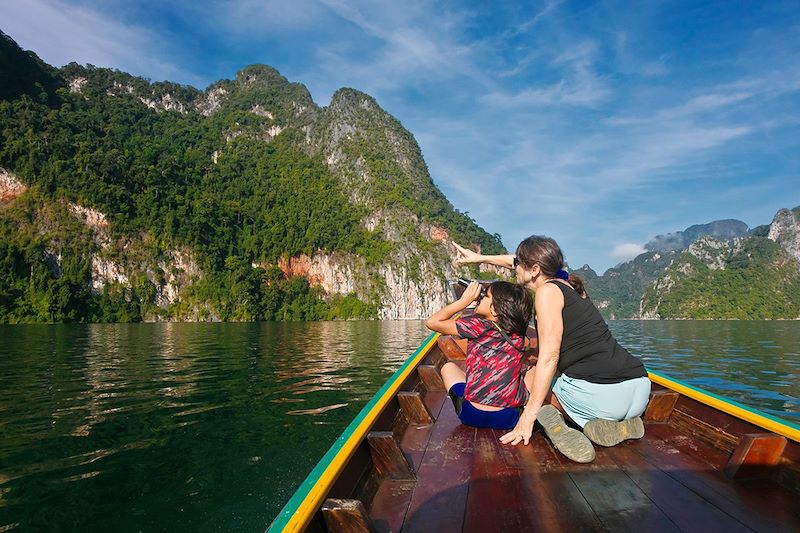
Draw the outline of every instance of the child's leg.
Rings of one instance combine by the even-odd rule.
[[[454,384],[459,383],[466,383],[466,375],[454,362],[447,362],[441,369],[441,375],[446,390],[449,391]]]

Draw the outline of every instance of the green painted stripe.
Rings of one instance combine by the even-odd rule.
[[[673,382],[688,388],[739,408],[762,417],[769,419],[772,421],[796,430],[800,431],[800,426],[784,419],[764,412],[748,406],[746,406],[726,397],[724,397],[679,380],[660,372],[649,370],[647,371],[662,378]]]
[[[281,532],[289,520],[307,497],[311,489],[322,475],[364,418],[375,408],[392,385],[436,334],[432,333],[403,364],[364,407],[332,445],[326,453],[302,483],[274,520],[268,529],[269,532]]]

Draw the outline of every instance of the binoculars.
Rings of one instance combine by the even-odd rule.
[[[457,296],[460,296],[469,284],[476,280],[471,280],[464,278],[458,278],[456,282],[456,287],[453,288],[457,291]],[[487,290],[488,284],[483,284],[485,283],[478,281],[481,283],[481,287],[479,295],[476,301],[480,301],[485,295]]]

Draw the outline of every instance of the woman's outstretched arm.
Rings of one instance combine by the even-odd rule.
[[[516,445],[521,442],[528,445],[538,413],[551,387],[557,368],[563,331],[563,325],[562,312],[564,304],[563,295],[559,289],[550,284],[546,284],[537,290],[535,302],[537,320],[539,345],[539,357],[535,369],[532,391],[527,403],[514,429],[499,438],[502,443]]]
[[[453,242],[458,254],[456,260],[459,265],[468,264],[475,264],[486,263],[510,269],[514,269],[513,261],[515,256],[511,255],[482,255],[461,246],[457,243]]]

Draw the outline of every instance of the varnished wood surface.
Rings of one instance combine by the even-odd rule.
[[[597,459],[588,465],[573,463],[556,452],[538,428],[528,446],[507,447],[499,442],[502,431],[470,428],[460,425],[450,401],[440,392],[433,411],[438,421],[428,428],[414,430],[402,440],[402,447],[410,447],[417,475],[417,484],[394,481],[378,491],[369,511],[379,531],[435,531],[439,533],[454,531],[704,531],[800,531],[800,498],[771,480],[732,481],[716,467],[729,455],[662,423],[647,423],[645,438],[609,448],[596,447]]]
[[[445,358],[441,342],[378,419],[364,445],[358,449],[329,496],[344,500],[330,502],[311,522],[320,530],[353,527],[397,532],[610,531],[800,531],[800,491],[790,490],[800,482],[800,445],[764,432],[755,426],[654,384],[652,401],[645,416],[646,437],[610,448],[596,447],[597,458],[592,464],[575,464],[557,452],[537,427],[529,445],[512,447],[498,442],[503,431],[471,428],[460,424],[446,391],[434,374]],[[356,501],[362,501],[369,520],[362,520]],[[453,362],[463,367],[463,357]]]

